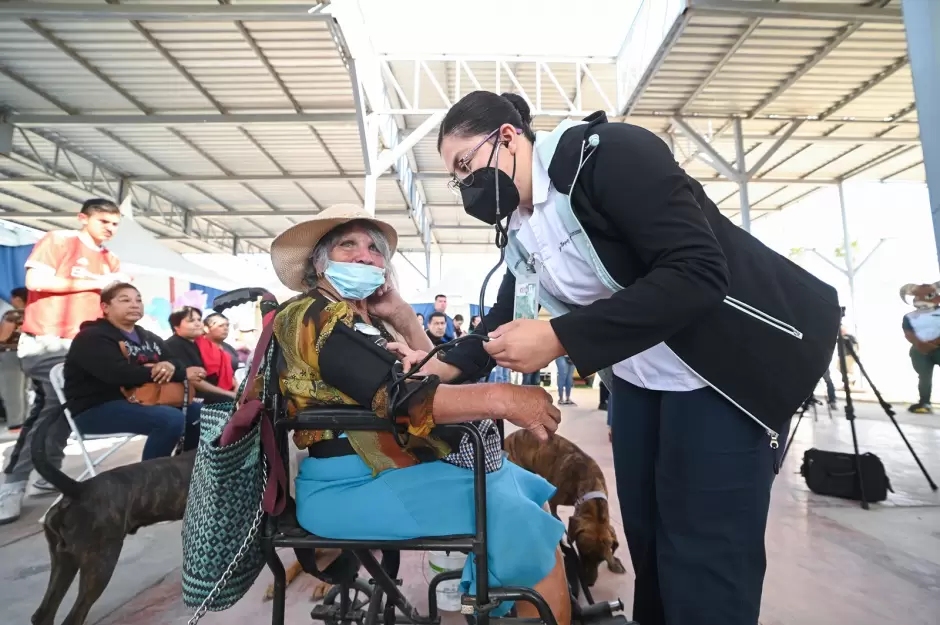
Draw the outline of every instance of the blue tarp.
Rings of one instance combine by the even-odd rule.
[[[480,309],[479,305],[473,304],[469,304],[470,312],[471,317],[480,315],[479,311]],[[492,307],[484,307],[485,313],[483,314],[488,314]]]
[[[193,290],[200,291],[206,294],[207,298],[207,302],[206,307],[211,309],[213,306],[213,302],[216,297],[226,292],[222,290],[207,286],[194,283],[190,283],[190,289]]]
[[[427,328],[427,321],[429,317],[434,311],[434,303],[427,303],[425,304],[411,304],[412,307],[416,314],[423,314],[425,321],[425,328]],[[447,327],[445,331],[445,337],[449,340],[454,337],[454,325],[452,317],[447,315]],[[469,304],[471,317],[479,314],[479,305]],[[491,308],[486,306],[485,310],[488,314]],[[465,324],[469,324],[470,319],[466,319]],[[468,326],[464,325],[464,331],[467,331]]]
[[[25,286],[25,263],[34,245],[23,245],[21,246],[0,246],[0,298],[9,301],[12,289]]]
[[[425,322],[424,324],[425,330],[427,327],[427,321],[429,317],[434,311],[434,303],[428,303],[426,304],[413,304],[411,305],[414,311],[418,314],[422,314]],[[454,337],[454,330],[453,319],[448,315],[446,316],[447,326],[445,332],[445,338],[449,340]]]

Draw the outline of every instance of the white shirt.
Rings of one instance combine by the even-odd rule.
[[[533,152],[532,188],[534,206],[532,212],[517,210],[510,219],[510,230],[515,230],[520,243],[534,256],[539,270],[540,287],[564,303],[582,306],[590,304],[598,300],[610,298],[613,294],[596,276],[590,264],[578,253],[554,207],[556,201],[567,201],[552,185],[546,169],[540,161],[537,153]],[[689,391],[704,388],[707,384],[664,343],[660,343],[643,352],[613,365],[614,374],[638,387],[662,391]]]

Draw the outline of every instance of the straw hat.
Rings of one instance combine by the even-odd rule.
[[[318,242],[334,228],[355,220],[365,220],[377,228],[387,237],[392,255],[397,247],[397,231],[389,224],[375,218],[359,206],[350,204],[341,204],[329,207],[308,220],[293,226],[281,234],[271,244],[270,255],[275,274],[286,287],[298,292],[304,292],[308,288],[304,283],[308,260]]]

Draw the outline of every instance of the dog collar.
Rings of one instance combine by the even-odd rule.
[[[606,493],[599,491],[593,491],[586,493],[577,499],[575,505],[576,509],[580,507],[586,502],[591,500],[598,499],[602,499],[606,501],[607,497]]]

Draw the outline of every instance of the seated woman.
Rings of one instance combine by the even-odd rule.
[[[170,456],[184,433],[186,423],[198,420],[199,404],[193,404],[184,414],[181,408],[166,406],[146,406],[131,402],[122,393],[121,388],[135,388],[150,382],[162,383],[201,379],[205,373],[196,367],[188,369],[168,358],[165,344],[160,337],[134,324],[143,317],[143,305],[139,291],[128,283],[116,283],[101,291],[102,318],[84,323],[72,343],[65,360],[65,382],[64,391],[69,409],[82,435],[98,435],[124,433],[147,435],[141,460]],[[127,356],[122,349],[122,342],[126,345]]]
[[[415,349],[430,351],[431,344],[412,310],[394,288],[390,261],[398,238],[393,228],[356,207],[334,206],[284,232],[272,243],[271,256],[276,274],[288,288],[305,293],[287,302],[275,317],[274,332],[282,351],[279,380],[291,417],[306,408],[327,405],[360,405],[370,407],[379,417],[403,417],[409,425],[404,448],[388,432],[296,431],[294,442],[311,455],[301,465],[296,485],[298,523],[311,533],[328,538],[390,540],[475,533],[473,471],[439,459],[451,457],[452,445],[433,434],[434,425],[503,418],[546,439],[557,427],[560,414],[542,388],[482,384],[440,387],[436,376],[410,385],[401,395],[409,397],[394,415],[390,413],[387,372],[369,366],[348,351],[350,334],[358,332],[375,342],[379,334],[387,341],[405,342]],[[556,489],[543,479],[503,459],[500,468],[487,474],[487,509],[489,576],[490,585],[534,587],[547,600],[560,625],[570,622],[570,601],[558,544],[565,528],[543,508]],[[464,591],[475,589],[473,559],[469,559],[463,575]],[[535,607],[523,602],[517,606],[520,617],[538,618]],[[348,453],[334,453],[346,444],[336,438],[348,439]],[[504,605],[492,614],[506,613],[512,605]]]
[[[221,313],[214,312],[210,314],[204,319],[205,332],[204,340],[211,345],[218,348],[221,352],[228,355],[229,359],[228,363],[232,372],[238,369],[240,364],[240,356],[237,350],[233,347],[227,341],[230,331],[230,323],[227,317]],[[205,349],[205,347],[200,346],[200,349]],[[223,366],[220,361],[220,368]]]
[[[186,368],[193,367],[205,370],[205,378],[194,382],[197,398],[203,399],[206,404],[224,403],[234,401],[236,394],[234,390],[221,388],[219,374],[209,372],[197,342],[200,337],[204,337],[204,327],[202,319],[202,313],[197,307],[185,306],[170,314],[168,320],[174,335],[166,340],[166,346],[169,358],[181,363]]]

